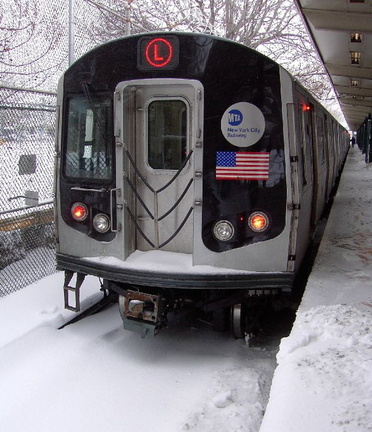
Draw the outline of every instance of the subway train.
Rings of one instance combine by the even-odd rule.
[[[100,278],[102,289],[117,298],[125,329],[154,335],[167,324],[167,314],[179,308],[191,305],[219,322],[229,316],[234,337],[243,337],[246,331],[250,306],[254,300],[292,292],[294,280],[349,149],[349,135],[325,109],[294,79],[280,66],[262,54],[235,42],[203,34],[161,32],[135,35],[112,41],[90,51],[66,70],[58,85],[55,185],[55,205],[57,240],[57,269],[65,271],[64,291],[66,308],[76,311],[80,310],[80,289],[87,274]]]

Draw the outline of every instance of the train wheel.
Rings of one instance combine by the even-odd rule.
[[[244,338],[245,334],[246,321],[245,316],[245,309],[244,305],[240,304],[236,304],[231,307],[231,331],[232,335],[235,339]]]
[[[118,299],[118,303],[120,315],[123,320],[125,319],[125,296],[121,295],[119,295]]]

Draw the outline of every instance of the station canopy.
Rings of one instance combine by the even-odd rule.
[[[302,14],[308,29],[332,82],[350,130],[357,130],[366,118],[372,111],[372,0],[296,0],[298,7]]]

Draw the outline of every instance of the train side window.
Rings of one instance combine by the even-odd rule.
[[[178,99],[172,100],[156,100],[151,102],[148,106],[148,164],[152,169],[159,170],[178,170],[182,165],[186,157],[187,151],[187,107],[184,101]]]
[[[320,163],[323,163],[325,158],[325,140],[324,125],[324,121],[322,117],[318,116],[316,117],[317,129],[317,140],[318,152],[318,156]]]
[[[67,127],[65,132],[64,171],[65,176],[74,178],[100,180],[109,180],[112,176],[112,116],[111,99],[107,96],[101,96],[93,95],[88,98],[84,96],[72,97],[67,100]]]
[[[308,160],[306,148],[307,144],[306,135],[308,134],[307,127],[305,120],[305,115],[301,108],[300,110],[300,127],[301,147],[301,151],[303,164],[303,168],[302,172],[303,174],[302,178],[303,182],[303,186],[306,186],[308,183]]]

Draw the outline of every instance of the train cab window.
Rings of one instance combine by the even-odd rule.
[[[65,139],[66,145],[64,155],[64,173],[66,177],[97,180],[109,180],[112,176],[112,147],[111,143],[113,134],[112,125],[112,109],[111,99],[107,96],[101,96],[93,95],[88,98],[84,96],[72,97],[67,100],[67,125]]]
[[[149,167],[156,170],[178,170],[182,165],[186,157],[187,151],[187,105],[182,99],[170,100],[156,100],[151,102],[148,106],[148,148],[147,154]]]

